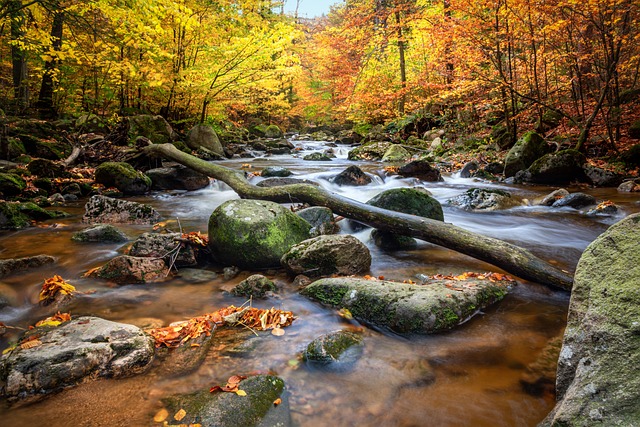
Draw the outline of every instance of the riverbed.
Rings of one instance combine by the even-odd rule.
[[[255,307],[291,310],[297,318],[281,337],[239,329],[217,331],[205,362],[195,373],[169,378],[152,369],[146,374],[122,380],[102,380],[69,389],[27,407],[0,407],[2,425],[57,426],[153,426],[152,417],[162,407],[160,399],[173,393],[193,391],[224,383],[230,375],[272,371],[286,381],[294,426],[536,426],[555,405],[553,392],[527,393],[521,382],[529,366],[538,360],[549,341],[561,335],[565,326],[569,294],[519,279],[515,290],[502,301],[452,331],[430,336],[399,336],[386,331],[371,329],[300,296],[291,280],[281,269],[263,272],[280,286],[276,297],[251,302]],[[629,214],[640,211],[638,197],[611,189],[565,187],[571,191],[582,191],[617,204],[621,210],[615,217],[587,216],[585,212],[567,208],[535,207],[526,202],[549,193],[557,187],[515,186],[461,178],[455,174],[444,174],[444,182],[434,183],[388,175],[379,162],[354,162],[347,160],[348,146],[333,147],[336,158],[329,162],[302,161],[303,155],[327,148],[322,141],[294,141],[299,148],[296,154],[228,160],[219,163],[254,174],[266,166],[284,166],[298,177],[315,180],[325,189],[364,202],[382,191],[398,187],[424,186],[443,204],[445,221],[478,233],[509,241],[525,248],[571,274],[584,248],[610,225]],[[82,277],[83,273],[124,252],[128,244],[83,244],[70,241],[73,233],[87,226],[80,223],[86,200],[79,200],[64,207],[72,216],[19,231],[0,233],[0,251],[3,259],[45,254],[58,258],[53,266],[4,278],[0,285],[14,293],[20,304],[0,311],[0,321],[23,329],[50,314],[44,309],[34,309],[43,280],[57,273],[83,293],[69,308],[73,316],[89,314],[120,322],[139,324],[166,324],[216,310],[231,304],[238,306],[247,302],[224,292],[254,272],[241,272],[236,278],[224,280],[222,266],[211,265],[205,274],[191,269],[179,269],[173,279],[165,283],[116,287],[104,281]],[[370,248],[373,260],[370,274],[393,280],[415,280],[420,275],[501,271],[491,265],[423,241],[411,251],[383,252],[369,240],[370,229],[352,233]],[[208,188],[191,192],[158,192],[130,200],[151,204],[164,216],[168,228],[206,232],[209,214],[222,203],[238,196],[224,184],[213,180]],[[300,352],[316,336],[344,328],[358,331],[364,335],[364,354],[352,370],[336,372],[308,369],[298,359]],[[502,189],[525,201],[522,206],[498,212],[468,212],[446,205],[447,200],[475,186]],[[365,187],[337,187],[330,178],[354,163],[373,177],[373,183]],[[119,226],[132,240],[151,226]],[[343,233],[351,232],[347,221],[340,221]],[[1,350],[10,345],[6,336],[0,340]],[[256,176],[250,178],[257,183],[263,178]]]

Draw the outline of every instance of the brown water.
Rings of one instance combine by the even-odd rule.
[[[153,426],[152,416],[161,406],[160,399],[173,393],[193,391],[222,383],[231,375],[273,371],[286,380],[294,425],[302,426],[535,426],[553,408],[554,396],[549,393],[534,397],[523,390],[520,381],[528,365],[536,361],[549,340],[563,333],[569,296],[523,280],[505,300],[451,332],[425,337],[403,337],[366,328],[298,295],[290,280],[280,270],[267,273],[281,288],[276,300],[254,301],[254,307],[291,309],[298,318],[282,337],[242,330],[218,330],[204,364],[195,373],[169,378],[154,367],[146,374],[122,380],[102,380],[63,391],[41,402],[19,408],[0,407],[1,424],[9,426]],[[69,309],[73,315],[89,314],[113,320],[137,324],[168,323],[212,311],[230,304],[240,305],[245,301],[222,293],[249,275],[247,271],[226,283],[222,277],[198,282],[188,270],[180,270],[176,279],[160,284],[113,287],[104,282],[80,277],[84,272],[123,252],[126,246],[111,244],[81,244],[70,241],[71,234],[79,229],[84,200],[64,208],[75,216],[40,227],[0,234],[0,257],[9,258],[41,254],[55,255],[59,261],[53,266],[3,279],[0,285],[13,291],[18,307],[0,310],[0,322],[23,328],[50,314],[46,309],[33,308],[43,279],[58,273],[83,292],[94,291],[76,298]],[[621,217],[640,210],[636,197],[609,190],[584,190],[604,199],[612,199],[624,209],[617,219],[591,218],[569,209],[557,210],[526,207],[499,213],[473,214],[445,207],[445,219],[463,227],[519,244],[572,272],[583,248],[606,228]],[[369,245],[373,258],[372,275],[405,280],[418,274],[455,273],[466,271],[497,271],[493,267],[460,254],[424,243],[417,250],[387,254],[368,243],[368,231],[355,234]],[[352,371],[335,373],[308,369],[296,362],[299,354],[309,341],[321,334],[344,328],[355,328],[365,334],[365,352]],[[206,231],[207,216],[222,202],[236,196],[216,182],[211,188],[191,193],[154,194],[137,200],[153,204],[168,218],[178,218],[185,231]],[[321,179],[343,169],[348,162],[342,158],[326,166],[284,157],[254,162],[256,167],[276,163],[321,180],[327,189],[364,201],[384,189],[417,184],[414,180],[382,179],[365,189],[340,189]],[[478,183],[449,176],[444,183],[426,185],[441,202]],[[548,187],[505,188],[529,199],[550,192]],[[121,228],[132,237],[149,230],[150,226],[126,226]],[[373,172],[380,166],[364,163],[366,169]],[[0,347],[5,348],[12,337],[3,337]],[[221,272],[221,266],[211,266],[210,271]],[[227,162],[230,166],[239,167],[239,162]]]

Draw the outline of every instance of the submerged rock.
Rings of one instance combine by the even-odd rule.
[[[275,166],[269,166],[264,168],[261,172],[261,176],[265,178],[272,177],[287,177],[293,174],[292,173],[289,169],[283,167]]]
[[[270,177],[263,180],[256,184],[259,187],[270,187],[291,185],[298,184],[308,184],[317,186],[318,184],[315,182],[310,180],[297,178],[285,177]]]
[[[268,292],[273,292],[277,290],[275,283],[265,276],[258,274],[249,277],[242,281],[231,290],[231,293],[236,296],[247,297],[264,298]]]
[[[38,268],[55,262],[55,258],[47,255],[40,255],[36,256],[26,257],[21,258],[0,260],[0,277],[4,277],[13,273],[34,268]]]
[[[11,401],[30,398],[40,398],[47,394],[99,377],[116,378],[138,374],[146,370],[154,357],[154,339],[135,326],[110,321],[95,317],[80,317],[51,329],[37,328],[27,333],[32,336],[37,336],[37,345],[30,348],[17,347],[0,358],[0,388],[2,395]]]
[[[129,240],[127,236],[121,231],[112,225],[108,224],[97,224],[87,228],[73,234],[71,238],[73,241],[80,242],[96,242],[121,243]]]
[[[555,208],[560,207],[571,207],[575,209],[578,209],[596,204],[596,200],[593,196],[580,192],[572,193],[555,201],[551,206]]]
[[[161,218],[160,214],[152,207],[149,205],[97,195],[94,195],[85,206],[85,212],[82,221],[86,223],[111,223],[134,224],[152,224],[158,222]]]
[[[533,396],[541,396],[545,394],[553,395],[555,391],[555,386],[557,362],[563,338],[559,336],[550,340],[543,350],[538,358],[532,363],[527,366],[523,375],[521,376],[520,383],[524,391]]]
[[[285,383],[281,378],[267,375],[257,375],[244,380],[239,383],[239,390],[243,390],[247,395],[241,397],[235,393],[222,392],[210,393],[208,389],[189,394],[173,396],[162,400],[168,412],[171,420],[180,409],[186,413],[179,423],[187,425],[198,424],[204,427],[232,427],[277,426],[287,427],[291,425],[291,418],[288,400],[285,391]],[[280,404],[275,403],[279,398]]]
[[[348,309],[356,319],[375,326],[386,328],[398,333],[408,333],[429,334],[448,330],[464,322],[484,308],[504,298],[515,282],[511,280],[492,281],[487,279],[472,278],[456,281],[444,279],[433,279],[422,285],[409,284],[386,281],[369,280],[357,278],[329,278],[317,280],[301,291],[302,294],[329,306]]]
[[[208,227],[209,243],[212,253],[217,260],[228,265],[235,265],[242,268],[257,269],[280,266],[280,259],[294,245],[310,237],[310,224],[284,207],[274,202],[251,200],[232,200],[224,203],[213,212],[210,218]]]
[[[541,198],[533,200],[533,205],[544,206],[552,206],[556,201],[565,197],[570,194],[566,189],[560,188]]]
[[[126,255],[122,255],[112,259],[103,266],[94,272],[92,276],[111,281],[121,285],[128,284],[140,284],[164,281],[168,277],[170,272],[168,267],[163,259],[130,256]]]
[[[337,331],[319,337],[309,343],[302,355],[304,361],[310,366],[327,367],[341,370],[351,368],[362,354],[364,343],[361,335],[347,331]]]
[[[334,274],[341,275],[350,275],[367,272],[371,265],[371,256],[367,247],[356,238],[350,235],[325,235],[306,240],[294,246],[282,257],[281,262],[290,274],[295,275],[303,274],[310,277],[327,276]]]
[[[640,280],[640,214],[633,214],[612,226],[587,247],[579,261],[575,274],[566,328],[558,365],[556,386],[558,403],[555,408],[540,426],[578,426],[607,425],[633,426],[640,420],[640,374],[637,368],[640,364],[640,294],[638,284]]]

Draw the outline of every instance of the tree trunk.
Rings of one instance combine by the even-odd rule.
[[[58,63],[58,59],[54,57],[50,60],[45,62],[42,82],[37,105],[41,115],[46,118],[55,117],[56,113],[53,101],[53,95],[55,87],[54,76],[56,72]],[[56,11],[54,14],[51,33],[52,43],[52,49],[56,52],[60,51],[62,45],[62,41],[64,18],[64,11]]]
[[[17,44],[13,44],[11,48],[12,66],[14,97],[19,112],[28,106],[27,64],[25,52]],[[25,30],[24,26],[25,20],[25,14],[20,1],[12,0],[9,6],[9,14],[11,22],[10,28],[12,41],[16,41],[22,39],[25,35]]]
[[[224,182],[232,188],[241,198],[267,200],[282,203],[308,203],[312,205],[329,207],[335,213],[364,223],[379,229],[417,238],[448,248],[494,265],[521,278],[567,290],[571,289],[572,277],[533,255],[527,250],[506,242],[474,233],[450,224],[422,217],[400,213],[379,208],[355,201],[327,191],[312,185],[300,184],[267,188],[257,187],[249,183],[241,172],[205,161],[180,151],[171,144],[152,144],[144,149],[147,154],[164,157],[182,164],[192,169]]]
[[[406,94],[407,79],[406,74],[405,47],[405,43],[403,34],[403,30],[400,12],[399,10],[396,10],[395,15],[396,20],[397,28],[399,59],[400,75],[401,82],[402,94],[399,100],[398,108],[398,112],[400,116],[404,116],[405,112]]]

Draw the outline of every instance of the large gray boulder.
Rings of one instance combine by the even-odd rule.
[[[143,233],[134,242],[129,251],[129,255],[135,257],[146,257],[162,259],[168,264],[174,263],[178,267],[193,266],[197,265],[197,261],[195,252],[192,246],[186,243],[181,240],[181,233]]]
[[[197,124],[188,133],[186,141],[186,145],[193,150],[197,150],[201,148],[204,148],[220,156],[224,156],[224,149],[215,131],[212,127],[205,124]]]
[[[0,392],[3,397],[13,400],[38,398],[50,393],[87,381],[96,379],[100,377],[115,378],[130,376],[145,371],[154,358],[154,339],[137,327],[93,317],[80,317],[52,329],[37,328],[28,333],[37,336],[35,347],[19,346],[0,358]]]
[[[91,197],[85,206],[85,213],[82,219],[83,223],[106,223],[137,224],[153,224],[157,222],[161,219],[160,215],[152,206],[135,202],[111,198],[99,195],[96,195]]]
[[[170,271],[164,260],[162,259],[143,257],[137,257],[126,255],[121,255],[112,259],[97,270],[92,272],[91,276],[111,281],[119,285],[134,284],[142,284],[154,282],[160,282],[166,280],[169,275]]]
[[[418,187],[414,188],[398,188],[387,190],[375,196],[366,203],[376,207],[403,213],[420,216],[440,221],[444,221],[443,211],[440,203],[430,195],[429,191],[423,188]],[[418,243],[413,238],[375,229],[372,233],[372,239],[377,246],[387,250],[393,250],[410,249],[415,247]]]
[[[291,425],[291,419],[289,405],[284,381],[278,377],[266,375],[260,375],[251,377],[240,382],[238,388],[247,394],[242,396],[232,392],[219,392],[211,393],[208,389],[185,395],[177,395],[162,400],[171,420],[178,411],[183,410],[187,413],[179,422],[184,425],[192,425],[197,424],[203,427],[245,427],[270,426],[287,427]],[[276,404],[277,399],[281,402]]]
[[[304,241],[292,247],[281,259],[281,263],[290,274],[295,275],[303,274],[310,277],[337,275],[352,275],[369,271],[371,264],[371,256],[367,247],[358,239],[350,235],[321,235]]]
[[[528,132],[523,135],[509,151],[505,158],[504,176],[509,177],[514,176],[518,171],[526,169],[537,159],[550,152],[550,147],[538,133],[534,132]]]
[[[248,269],[260,269],[280,266],[280,260],[284,254],[290,250],[292,246],[310,237],[310,224],[286,208],[274,202],[251,200],[230,200],[217,207],[210,217],[208,226],[209,246],[215,258],[222,263]]]
[[[507,209],[522,204],[509,193],[502,190],[478,188],[472,188],[463,193],[447,201],[450,206],[455,206],[468,211],[493,211]]]
[[[425,159],[418,159],[408,163],[399,168],[398,174],[404,177],[414,177],[424,181],[433,182],[438,182],[443,181],[440,171],[436,168],[432,166],[431,162]]]
[[[575,274],[568,316],[568,321],[558,362],[556,389],[558,402],[555,408],[541,426],[636,426],[640,417],[640,322],[640,214],[634,214],[612,226],[587,247],[579,261]]]
[[[326,278],[314,282],[301,291],[303,295],[329,306],[348,309],[356,319],[375,326],[389,329],[398,333],[408,333],[429,334],[448,330],[464,322],[486,307],[502,299],[516,282],[509,280],[492,280],[477,277],[464,280],[430,279],[423,285],[410,284],[386,281],[369,280],[358,278]]]
[[[191,191],[201,189],[207,187],[210,183],[209,177],[193,170],[182,165],[176,165],[174,166],[151,169],[145,173],[152,180],[152,189],[157,190],[184,190]]]
[[[150,190],[152,183],[151,179],[143,173],[135,170],[130,164],[123,162],[105,162],[98,166],[95,171],[95,183],[102,184],[106,187],[114,187],[126,195],[142,195]]]
[[[585,156],[576,150],[571,149],[547,154],[536,160],[527,170],[517,173],[515,177],[517,181],[521,181],[542,184],[563,184],[575,181],[586,182],[590,182],[584,171],[583,167],[586,162]]]

